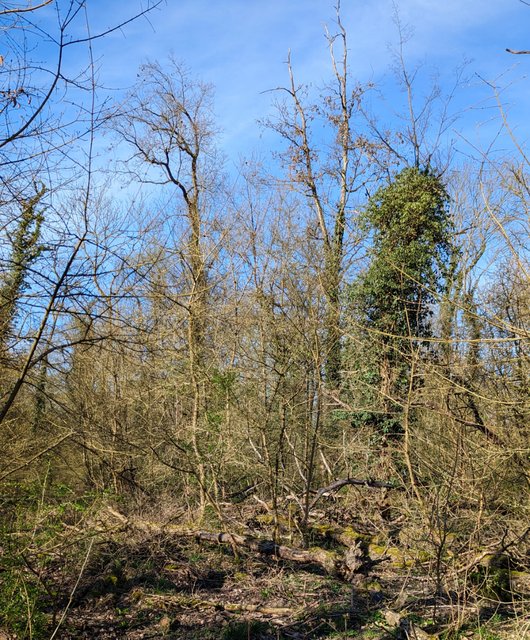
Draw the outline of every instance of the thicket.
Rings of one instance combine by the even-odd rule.
[[[404,68],[403,77],[411,97],[410,121],[402,131],[386,131],[365,114],[372,87],[355,84],[350,77],[346,33],[338,17],[337,34],[329,37],[332,77],[318,98],[296,82],[290,62],[287,87],[277,95],[277,116],[265,124],[277,132],[283,145],[275,175],[248,162],[235,188],[221,167],[210,87],[198,81],[180,63],[146,64],[126,102],[111,108],[95,94],[84,116],[87,129],[63,155],[61,142],[73,140],[56,101],[56,84],[68,91],[94,87],[93,65],[84,78],[67,79],[59,69],[51,86],[41,87],[40,100],[27,100],[21,59],[1,62],[2,84],[18,88],[0,92],[2,177],[0,188],[0,421],[0,625],[24,637],[47,637],[61,627],[72,603],[52,574],[61,561],[72,572],[71,593],[95,549],[97,513],[110,503],[131,514],[178,509],[180,522],[221,532],[234,531],[234,510],[252,507],[266,512],[272,538],[279,542],[287,529],[301,547],[312,544],[316,525],[343,526],[355,521],[383,546],[413,549],[432,581],[430,595],[455,607],[457,629],[469,598],[479,593],[493,601],[514,600],[507,574],[528,571],[530,375],[529,166],[522,143],[504,160],[484,155],[463,165],[434,163],[446,141],[435,139]],[[145,189],[145,205],[114,201],[93,166],[93,146],[103,126],[124,151],[118,174]],[[77,2],[65,2],[58,28],[63,36],[77,15]],[[21,27],[12,14],[0,13],[6,28]],[[528,613],[520,597],[517,611]]]

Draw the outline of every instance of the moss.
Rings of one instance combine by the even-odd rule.
[[[255,520],[261,524],[267,525],[271,525],[274,524],[274,516],[271,514],[258,514],[260,515],[255,516]]]
[[[292,522],[287,518],[281,515],[276,518],[274,514],[260,514],[255,517],[255,519],[258,523],[263,526],[275,526],[276,522],[280,527],[290,530],[292,527]]]
[[[513,593],[517,594],[526,595],[530,594],[530,573],[522,571],[510,571],[510,586]]]
[[[387,546],[373,543],[368,546],[369,557],[373,560],[379,560],[386,557],[389,558],[392,565],[397,568],[401,568],[412,567],[420,563],[427,562],[432,559],[432,554],[424,550],[415,550],[407,549],[406,551],[394,546]]]
[[[324,536],[328,536],[334,532],[336,528],[332,525],[326,524],[316,524],[312,526],[312,530],[317,534]]]
[[[119,582],[120,582],[120,577],[115,574],[109,574],[105,579],[108,583],[114,587],[117,587]]]
[[[371,543],[372,538],[370,535],[361,533],[357,531],[352,527],[337,528],[336,526],[325,524],[312,525],[312,533],[317,537],[337,542],[346,547],[350,547],[360,542],[367,544]]]
[[[371,535],[361,533],[355,530],[351,527],[345,527],[341,533],[341,537],[347,540],[349,539],[352,543],[359,541],[370,543],[372,539]]]
[[[481,560],[480,564],[470,576],[472,583],[476,585],[479,594],[484,597],[505,601],[511,599],[511,575],[509,558],[502,554],[492,554],[486,556]]]
[[[382,585],[381,585],[379,581],[375,580],[371,580],[367,582],[366,582],[364,586],[364,588],[368,591],[374,591],[379,592],[383,591]]]
[[[321,563],[322,565],[328,573],[333,574],[336,568],[339,556],[336,552],[320,548],[321,547],[313,547],[309,549],[317,561]]]
[[[387,551],[387,547],[386,546],[373,543],[371,543],[368,548],[369,553],[370,557],[375,556],[379,557],[385,555]]]

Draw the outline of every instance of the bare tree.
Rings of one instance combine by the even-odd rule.
[[[177,304],[186,313],[189,379],[192,390],[192,405],[190,415],[190,430],[204,503],[206,484],[204,461],[201,452],[200,433],[205,434],[203,422],[205,407],[205,375],[208,307],[210,294],[209,270],[213,254],[205,243],[210,216],[209,212],[219,184],[219,175],[214,142],[216,133],[212,113],[212,90],[210,86],[192,79],[188,70],[172,59],[166,69],[158,63],[148,63],[140,69],[138,84],[131,93],[116,121],[117,131],[134,152],[127,166],[142,182],[173,187],[174,193],[179,199],[172,199],[173,209],[171,217],[175,220],[184,218],[184,247],[178,241],[175,249],[180,256],[184,270],[184,288]]]
[[[91,210],[97,198],[94,196],[93,147],[100,124],[101,106],[96,95],[97,83],[95,77],[93,42],[139,18],[145,16],[162,2],[150,2],[130,18],[100,33],[91,33],[85,3],[77,0],[43,2],[35,5],[11,4],[0,14],[1,27],[8,45],[0,62],[0,201],[3,205],[0,216],[6,271],[2,274],[2,289],[5,294],[11,286],[9,315],[12,317],[23,307],[26,320],[17,326],[19,348],[15,362],[12,386],[3,389],[0,422],[4,420],[32,369],[46,357],[42,346],[52,327],[63,326],[55,320],[65,316],[68,299],[74,300],[79,273],[76,266],[91,233]],[[12,229],[24,230],[24,217],[32,210],[34,220],[47,245],[32,255],[28,254],[30,237],[37,248],[36,228],[28,235],[28,228],[22,236]],[[85,66],[69,76],[64,69],[70,51],[76,48],[85,51]],[[36,45],[52,42],[56,54],[55,62],[46,67],[36,60]],[[63,114],[62,101],[68,96],[73,106],[73,113]],[[76,191],[78,195],[69,201],[61,191],[66,183],[69,196]],[[28,296],[23,300],[19,294],[27,284]],[[10,276],[18,274],[17,292]],[[35,212],[35,192],[42,193]],[[27,255],[21,257],[21,245],[25,243]],[[74,122],[82,131],[75,136],[73,127]],[[45,17],[55,16],[55,28]],[[84,27],[85,36],[72,35]],[[50,349],[67,348],[67,343]],[[82,97],[73,95],[81,89]]]
[[[320,237],[323,249],[323,265],[321,273],[321,283],[327,302],[325,325],[325,341],[326,379],[331,388],[338,386],[341,378],[341,290],[346,252],[346,236],[354,211],[354,196],[372,178],[370,162],[375,150],[361,130],[355,130],[355,117],[360,114],[360,107],[364,94],[372,87],[358,84],[352,86],[348,62],[347,32],[340,20],[340,3],[337,7],[337,34],[327,33],[333,77],[330,84],[326,86],[320,102],[313,104],[307,102],[307,88],[297,85],[289,54],[288,61],[289,85],[277,90],[287,94],[286,101],[277,103],[278,116],[266,124],[278,132],[288,145],[283,157],[290,182],[304,197],[314,218],[311,223]],[[312,126],[315,120],[324,126],[332,138],[329,154],[321,154]]]

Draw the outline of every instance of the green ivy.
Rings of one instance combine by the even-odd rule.
[[[381,439],[400,434],[402,421],[400,401],[408,391],[410,365],[408,360],[412,335],[415,343],[432,335],[431,320],[433,307],[444,290],[449,261],[454,250],[451,239],[453,227],[448,207],[448,195],[441,178],[428,170],[406,168],[398,174],[390,184],[379,189],[370,201],[364,213],[363,222],[372,239],[368,266],[349,290],[350,307],[354,322],[354,330],[359,338],[350,349],[351,368],[354,372],[356,404],[359,409],[353,419],[354,424],[370,424]]]

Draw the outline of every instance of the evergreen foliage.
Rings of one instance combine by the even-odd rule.
[[[448,209],[448,195],[441,179],[430,171],[411,167],[405,169],[387,186],[380,188],[370,201],[365,212],[365,223],[373,235],[370,264],[351,288],[351,299],[356,326],[368,333],[356,353],[363,352],[356,367],[362,385],[360,394],[369,407],[379,407],[378,411],[360,411],[356,421],[375,423],[383,433],[400,433],[400,400],[409,385],[407,360],[413,343],[432,335],[431,320],[433,307],[439,295],[443,293],[445,277],[452,249],[451,237],[452,225]]]
[[[12,326],[14,321],[20,296],[24,290],[27,273],[31,265],[38,257],[42,251],[42,246],[39,242],[42,224],[44,217],[42,212],[37,209],[47,189],[42,185],[32,198],[22,203],[22,210],[14,233],[11,242],[11,254],[6,272],[0,285],[0,349],[7,349],[6,343],[12,330]]]

